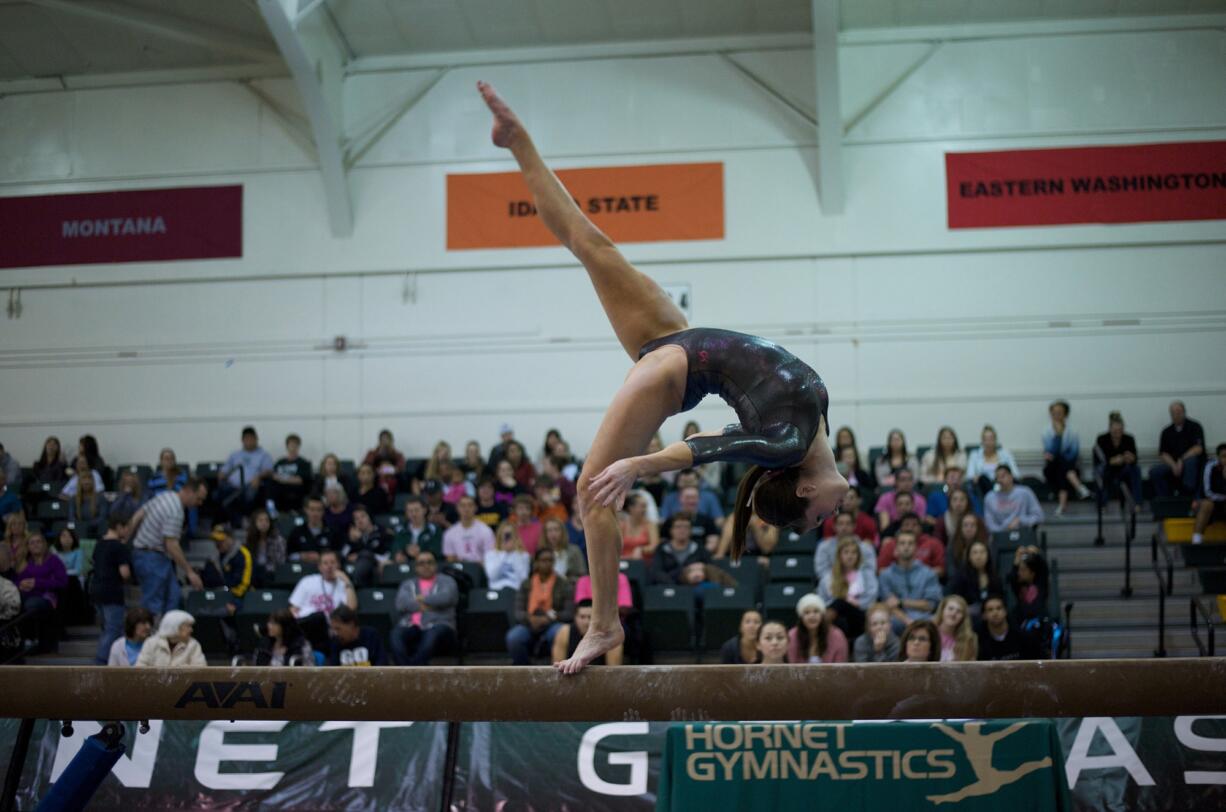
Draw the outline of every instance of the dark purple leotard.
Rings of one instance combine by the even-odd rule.
[[[821,417],[827,413],[829,395],[820,377],[812,368],[778,345],[756,336],[719,329],[693,328],[653,340],[641,347],[640,358],[664,345],[678,345],[687,352],[688,370],[686,387],[681,412],[691,409],[708,394],[717,394],[734,409],[741,423],[727,426],[721,436],[687,439],[695,464],[718,460],[755,464],[776,470],[800,464],[817,434]]]

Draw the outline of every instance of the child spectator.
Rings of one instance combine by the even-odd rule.
[[[207,666],[207,662],[200,645],[192,636],[195,621],[193,615],[178,609],[166,612],[162,618],[156,634],[145,640],[135,665],[141,667]]]
[[[130,631],[125,612],[124,588],[131,580],[132,576],[130,552],[127,545],[128,531],[127,522],[123,517],[113,516],[108,519],[106,533],[96,544],[93,552],[92,573],[90,584],[90,596],[98,611],[102,626],[95,661],[99,665],[108,665],[114,658],[116,641]],[[139,647],[131,656],[131,662],[135,662]],[[153,618],[149,615],[150,624]]]
[[[483,564],[490,590],[518,589],[530,575],[532,557],[526,551],[516,527],[509,521],[501,524],[496,535],[497,548],[484,553]]]
[[[573,618],[572,591],[567,581],[557,575],[554,569],[555,557],[551,550],[539,549],[534,559],[532,575],[523,581],[517,593],[515,617],[518,624],[507,633],[506,643],[514,665],[529,665],[534,647],[543,644],[552,647],[555,638],[561,628]]]
[[[441,650],[455,648],[457,644],[456,623],[456,606],[459,601],[459,589],[454,577],[437,571],[438,558],[432,551],[422,549],[415,558],[414,576],[401,582],[395,600],[396,611],[401,615],[398,625],[392,629],[391,638],[394,659],[398,665],[417,666],[428,665],[432,657]]]
[[[327,661],[328,666],[363,667],[388,665],[382,641],[379,635],[373,628],[360,626],[356,610],[342,604],[333,610],[329,621],[332,635],[329,655]]]
[[[720,647],[720,663],[725,664],[753,664],[761,661],[761,653],[758,649],[757,643],[759,630],[763,624],[763,617],[760,611],[756,609],[748,609],[742,614],[738,628],[738,634],[730,638]],[[589,600],[586,605],[591,605]]]
[[[940,661],[944,662],[951,661],[971,661],[977,659],[977,638],[972,628],[967,602],[960,595],[952,594],[944,597],[939,605],[935,616],[941,643]]]
[[[810,593],[801,597],[795,608],[800,622],[788,632],[789,642],[787,656],[788,662],[796,664],[812,664],[848,662],[848,641],[842,631],[831,623],[826,611],[826,605],[817,595]]]
[[[856,663],[875,662],[891,662],[899,660],[900,644],[898,636],[892,631],[890,610],[885,604],[877,603],[871,606],[867,614],[867,628],[864,634],[855,639],[853,647],[853,658]]]
[[[936,641],[939,639],[939,633],[934,623],[926,618],[910,622],[902,634],[899,660],[905,662],[938,662],[940,657],[940,649]]]
[[[145,607],[138,606],[127,610],[123,617],[123,634],[113,642],[105,665],[110,666],[130,667],[135,666],[145,642],[152,633],[154,617]]]

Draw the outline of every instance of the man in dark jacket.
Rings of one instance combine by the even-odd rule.
[[[400,585],[395,600],[395,606],[401,617],[397,626],[392,629],[391,638],[394,662],[399,665],[427,665],[434,654],[445,648],[454,649],[457,641],[456,628],[456,608],[459,598],[458,584],[449,574],[437,572],[437,556],[432,552],[422,548],[415,558],[414,577],[404,580]]]
[[[685,579],[685,573],[688,566],[695,563],[708,564],[712,556],[705,546],[692,540],[691,535],[693,520],[691,514],[682,512],[673,516],[669,524],[669,540],[667,544],[662,544],[657,548],[649,570],[649,581],[653,584],[678,585],[690,582]]]

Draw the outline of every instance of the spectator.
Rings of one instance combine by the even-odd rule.
[[[252,514],[244,544],[253,561],[253,580],[258,585],[270,582],[278,567],[288,561],[288,544],[266,509],[260,507]]]
[[[852,514],[855,522],[855,534],[860,538],[875,545],[879,537],[879,529],[876,519],[870,514],[860,510],[861,504],[861,490],[855,486],[851,486],[842,501],[840,512],[848,512]],[[825,519],[821,529],[822,538],[828,538],[836,535],[835,525],[837,518],[837,513],[833,513]]]
[[[44,442],[42,451],[39,458],[32,467],[33,478],[27,487],[32,491],[44,492],[55,495],[61,492],[68,478],[67,471],[67,464],[62,451],[59,439],[55,436],[48,436]]]
[[[448,562],[464,561],[478,563],[482,563],[486,553],[496,548],[494,534],[488,526],[475,520],[476,502],[472,497],[463,497],[458,504],[459,521],[447,529],[443,535],[443,550]]]
[[[958,595],[967,603],[969,614],[972,620],[977,620],[982,611],[982,604],[988,595],[1002,593],[1003,588],[991,557],[989,544],[983,538],[970,541],[965,560],[953,569],[949,582],[950,594]]]
[[[910,492],[898,493],[894,505],[894,513],[898,518],[884,526],[881,533],[883,538],[888,538],[896,535],[901,526],[901,517],[915,512],[915,494]]]
[[[428,549],[421,549],[415,557],[414,576],[401,582],[395,600],[396,609],[401,615],[398,625],[393,628],[391,637],[394,660],[398,665],[426,666],[437,652],[457,647],[456,622],[456,606],[459,601],[459,590],[456,582],[449,574],[437,572],[437,555]]]
[[[998,445],[997,433],[991,425],[984,425],[981,434],[981,446],[968,454],[966,478],[970,484],[976,486],[981,494],[985,494],[993,489],[995,470],[999,465],[1007,465],[1016,479],[1020,474],[1012,454],[1006,449]]]
[[[1078,434],[1066,423],[1071,409],[1066,401],[1056,400],[1048,407],[1052,425],[1042,434],[1045,464],[1044,476],[1049,488],[1057,494],[1058,504],[1055,516],[1059,517],[1063,515],[1069,496],[1070,489],[1076,491],[1081,499],[1089,498],[1089,492],[1079,478],[1079,459],[1080,448]]]
[[[105,489],[100,471],[89,468],[88,459],[85,455],[79,455],[74,459],[73,468],[74,472],[60,493],[60,497],[66,500],[71,500],[81,487],[80,483],[84,478],[92,481],[95,493],[102,493]]]
[[[500,425],[499,431],[500,437],[500,442],[494,446],[491,450],[488,461],[488,465],[492,469],[496,468],[497,464],[506,456],[506,449],[507,445],[514,441],[514,431],[511,424],[505,422]]]
[[[33,615],[29,626],[37,631],[40,652],[58,650],[58,624],[54,613],[60,602],[60,593],[68,584],[68,575],[61,560],[51,553],[46,538],[39,533],[31,533],[26,542],[28,551],[23,565],[15,565],[15,581],[22,597],[22,611]]]
[[[532,575],[523,581],[517,593],[515,617],[518,624],[507,633],[506,642],[514,665],[529,665],[534,648],[543,643],[551,647],[563,625],[570,622],[573,616],[572,592],[567,581],[557,575],[554,569],[555,559],[552,550],[540,549],[534,558]]]
[[[12,513],[21,512],[22,505],[17,486],[9,487],[10,478],[8,472],[0,468],[0,520]]]
[[[556,493],[556,500],[561,507],[567,511],[568,515],[574,508],[574,502],[576,495],[576,489],[575,482],[562,474],[562,467],[551,457],[543,462],[538,476],[538,480],[543,477],[547,477],[553,481],[553,489]],[[641,480],[635,486],[642,489]],[[653,499],[652,504],[656,504]]]
[[[885,488],[897,488],[897,483],[896,479],[899,472],[905,470],[910,472],[912,484],[919,475],[919,466],[914,456],[907,451],[905,436],[900,429],[892,429],[888,435],[885,450],[874,466],[874,474],[878,487]]]
[[[516,441],[511,441],[506,446],[504,459],[511,464],[516,480],[524,492],[530,492],[537,473],[528,457],[523,446]]]
[[[17,511],[9,514],[4,519],[5,525],[4,542],[13,554],[14,558],[13,563],[19,568],[25,565],[25,558],[28,552],[27,543],[29,532],[27,520],[24,512]]]
[[[954,537],[958,535],[963,520],[967,515],[975,516],[975,511],[969,494],[960,488],[951,491],[947,497],[943,494],[939,494],[946,502],[944,509],[933,516],[935,520],[934,535],[946,545],[948,550]],[[932,512],[933,500],[929,501],[930,517]]]
[[[324,500],[326,490],[331,487],[340,487],[345,493],[347,497],[356,490],[354,485],[343,472],[337,454],[327,453],[321,460],[319,474],[312,479],[309,492],[310,496]]]
[[[119,516],[108,517],[106,533],[94,547],[92,565],[92,577],[90,583],[90,596],[97,610],[102,627],[95,658],[96,665],[109,665],[114,653],[114,643],[126,633],[124,587],[132,580],[131,557],[127,544],[128,528],[126,519]],[[130,659],[135,660],[136,654],[132,654]]]
[[[701,488],[701,479],[697,471],[691,468],[678,471],[675,481],[675,489],[666,495],[660,507],[660,516],[663,521],[669,519],[678,512],[687,512],[707,516],[718,526],[722,526],[725,513],[719,498],[712,490]],[[691,499],[686,499],[684,493],[688,488],[693,488],[697,491],[696,502]]]
[[[497,500],[494,482],[488,478],[483,478],[476,486],[477,519],[488,526],[493,530],[511,514],[507,503]]]
[[[339,553],[331,548],[321,552],[318,561],[319,572],[304,576],[295,586],[289,598],[290,609],[316,651],[328,650],[328,618],[337,607],[344,605],[356,611],[358,604],[356,591],[349,577],[340,566]]]
[[[580,471],[580,463],[571,452],[568,443],[561,441],[555,445],[555,454],[551,459],[560,477],[573,482],[577,481]]]
[[[551,428],[546,433],[544,440],[541,454],[538,459],[538,463],[551,458],[555,453],[557,445],[563,442],[559,429]]]
[[[633,592],[629,579],[623,572],[618,572],[618,581],[617,605],[624,627],[628,618],[634,614]],[[576,605],[585,600],[590,601],[592,597],[591,586],[591,580],[589,575],[581,575],[575,583],[574,596],[573,600]]]
[[[572,581],[588,573],[587,559],[582,550],[570,544],[565,524],[556,518],[550,518],[543,521],[542,546],[555,552],[555,569],[561,577]]]
[[[347,539],[353,523],[354,510],[350,503],[347,491],[338,484],[326,486],[323,497],[325,507],[324,522],[332,539],[343,544],[343,540]]]
[[[703,545],[707,551],[713,553],[719,548],[719,524],[713,517],[700,511],[700,491],[697,486],[687,485],[678,492],[680,509],[679,513],[684,513],[691,517],[691,536],[693,540]],[[673,513],[674,517],[679,514]]]
[[[391,502],[386,491],[378,484],[373,466],[364,463],[357,469],[357,490],[354,496],[354,505],[363,505],[371,516],[387,514],[391,508]]]
[[[1033,658],[1029,645],[1015,625],[1010,622],[1007,611],[1005,598],[1000,594],[991,594],[983,600],[983,622],[978,633],[978,659],[982,661],[1003,661]]]
[[[347,562],[354,565],[354,581],[363,586],[373,586],[382,568],[390,558],[390,540],[384,530],[373,522],[369,513],[364,505],[357,505],[353,512],[353,524],[350,528],[346,545],[341,550]]]
[[[997,466],[996,475],[998,489],[988,493],[985,499],[985,507],[984,518],[989,532],[994,533],[1026,527],[1035,527],[1041,523],[1044,517],[1042,509],[1033,491],[1026,485],[1015,484],[1012,471],[1005,463]]]
[[[880,594],[883,602],[890,608],[892,620],[896,632],[900,632],[910,621],[929,618],[943,595],[935,572],[915,559],[917,540],[914,532],[903,531],[897,537],[894,553],[895,561],[879,574]]]
[[[867,615],[867,628],[865,633],[856,638],[853,645],[853,660],[858,663],[875,662],[893,662],[899,660],[900,646],[899,637],[892,631],[890,610],[885,604],[876,603],[869,607]]]
[[[100,453],[98,442],[93,435],[85,434],[79,438],[77,454],[68,465],[69,471],[79,471],[78,460],[84,457],[86,468],[99,473],[101,481],[97,490],[102,491],[107,490],[111,484],[110,477],[110,472]]]
[[[255,506],[264,503],[263,495],[266,489],[266,481],[273,475],[274,463],[272,457],[259,446],[258,435],[253,427],[245,426],[241,434],[242,448],[231,453],[218,472],[218,501],[227,513],[232,527],[241,527],[242,518],[250,513]]]
[[[971,509],[977,514],[982,514],[982,505],[977,490],[965,482],[965,471],[961,466],[949,465],[946,467],[943,481],[937,486],[930,488],[925,498],[927,502],[926,512],[927,516],[937,519],[943,516],[949,509],[950,497],[956,492],[960,492],[967,496],[971,504]]]
[[[666,492],[670,483],[659,473],[652,473],[641,477],[635,482],[635,488],[645,491],[651,496],[656,505],[661,505],[666,497]],[[648,455],[659,452],[663,447],[661,438],[658,432],[649,441],[646,451]]]
[[[967,560],[967,552],[971,544],[976,541],[988,542],[989,536],[987,527],[983,519],[973,513],[968,512],[961,517],[957,529],[949,539],[946,548],[947,574],[958,569]]]
[[[331,632],[330,650],[327,662],[328,666],[363,667],[388,665],[382,641],[375,629],[359,625],[359,620],[356,610],[345,605],[340,605],[332,613],[329,620]]]
[[[146,502],[153,500],[145,498],[138,475],[129,469],[121,472],[117,488],[117,493],[108,510],[108,515],[118,515],[132,518]],[[185,509],[185,514],[189,516],[195,513],[196,507]],[[176,488],[173,492],[180,492],[182,488]]]
[[[436,444],[430,456],[426,461],[422,475],[425,480],[436,480],[440,482],[444,480],[444,467],[452,463],[452,453],[450,445],[444,441],[440,440]]]
[[[0,443],[0,469],[6,476],[6,481],[16,494],[21,493],[22,481],[22,470],[20,465],[16,459]],[[4,514],[0,512],[0,517]]]
[[[882,544],[877,561],[878,570],[884,570],[895,561],[897,540],[907,533],[911,534],[916,540],[915,561],[931,569],[938,579],[945,576],[945,548],[936,538],[923,532],[918,516],[913,513],[908,513],[901,518],[899,531],[895,537],[885,539]]]
[[[536,505],[536,517],[542,521],[553,518],[565,523],[569,517],[569,512],[562,501],[561,490],[556,477],[548,473],[539,473],[533,487],[533,494]]]
[[[180,590],[176,566],[184,571],[192,587],[200,590],[203,586],[202,581],[187,561],[180,542],[185,512],[200,505],[207,495],[207,487],[202,480],[191,478],[181,492],[165,492],[153,498],[132,517],[132,568],[141,586],[141,604],[157,617],[179,606]]]
[[[1221,443],[1215,450],[1216,460],[1205,464],[1203,480],[1204,497],[1198,506],[1195,520],[1192,544],[1203,544],[1203,535],[1210,522],[1226,522],[1226,443]]]
[[[920,463],[921,473],[921,482],[926,485],[939,485],[945,482],[947,470],[953,466],[965,472],[967,465],[967,455],[960,447],[957,435],[951,427],[945,426],[939,430],[935,446],[925,453]]]
[[[84,565],[78,532],[71,526],[64,526],[58,533],[52,552],[63,563],[67,576],[67,582],[61,593],[58,614],[65,625],[91,622],[97,617],[84,590]]]
[[[592,601],[589,598],[576,606],[572,623],[561,626],[554,638],[552,646],[552,661],[560,662],[572,656],[577,648],[579,642],[587,632],[590,626],[592,611]],[[619,644],[607,653],[592,661],[589,665],[601,665],[618,666],[623,664],[624,654],[624,644]]]
[[[692,539],[691,532],[693,521],[688,513],[678,513],[668,522],[669,534],[669,541],[659,546],[654,555],[648,570],[649,582],[653,584],[664,584],[675,585],[682,584],[683,571],[689,564],[696,563],[708,564],[711,559],[711,554],[707,548]]]
[[[411,496],[405,503],[405,523],[393,538],[391,549],[393,559],[399,563],[406,563],[417,558],[420,552],[424,550],[430,552],[436,560],[442,556],[443,530],[427,519],[425,500],[418,496]]]
[[[188,473],[179,466],[176,455],[172,448],[162,448],[159,454],[158,468],[149,478],[145,489],[148,498],[168,490],[178,492],[187,483]]]
[[[851,538],[859,540],[862,561],[866,564],[871,564],[876,573],[877,555],[875,547],[870,543],[859,538],[854,532],[854,518],[850,511],[840,510],[834,517],[834,533],[818,544],[815,553],[815,577],[819,582],[832,572],[835,564],[837,547],[842,539]]]
[[[322,500],[317,497],[307,497],[304,506],[305,522],[293,529],[287,542],[287,556],[289,560],[310,563],[317,563],[321,553],[328,549],[339,549],[340,545],[335,543],[329,529],[325,524],[325,508]]]
[[[874,562],[866,561],[863,555],[860,541],[853,535],[849,534],[838,541],[833,569],[820,580],[818,594],[826,605],[831,621],[845,632],[849,640],[861,635],[864,629],[866,608],[877,601],[879,586]]]
[[[720,663],[725,664],[753,664],[761,661],[761,654],[757,645],[759,631],[763,623],[762,613],[756,609],[747,609],[742,614],[738,628],[738,634],[730,638],[720,647]]]
[[[1124,422],[1118,410],[1109,413],[1109,426],[1107,432],[1097,437],[1094,450],[1094,464],[1101,484],[1098,495],[1099,506],[1104,506],[1117,488],[1128,487],[1132,496],[1134,513],[1138,510],[1142,499],[1141,471],[1137,463],[1137,449],[1134,437],[1124,432]]]
[[[437,525],[445,531],[453,526],[459,519],[458,505],[459,501],[454,505],[448,503],[443,500],[443,489],[442,484],[436,480],[428,480],[422,485],[421,494],[425,501],[428,520]]]
[[[279,609],[271,613],[266,621],[263,635],[253,655],[253,664],[257,666],[315,666],[314,653],[310,643],[305,637],[297,620],[290,609]]]
[[[515,496],[528,492],[526,488],[520,484],[515,475],[515,470],[513,465],[505,459],[501,459],[494,467],[495,472],[494,483],[496,501],[505,505],[510,512]]]
[[[312,477],[312,463],[300,456],[301,438],[294,432],[285,437],[285,456],[276,461],[271,477],[270,491],[277,510],[283,512],[295,510],[302,505],[311,485]]]
[[[944,662],[951,661],[972,661],[978,658],[977,637],[973,630],[967,602],[959,595],[951,594],[945,596],[938,607],[935,616],[941,643],[940,661]]]
[[[871,489],[875,489],[877,484],[874,475],[866,470],[859,452],[854,432],[848,427],[844,426],[840,428],[836,434],[834,455],[839,472],[848,480],[849,485]]]
[[[768,524],[756,515],[751,513],[746,529],[745,544],[742,554],[744,556],[757,557],[761,566],[769,566],[769,557],[779,543],[780,529]],[[725,521],[721,531],[719,543],[713,555],[716,560],[724,558],[729,554],[735,529],[734,522]]]
[[[484,553],[483,565],[490,589],[494,590],[507,589],[517,589],[529,577],[532,558],[527,552],[516,527],[509,520],[499,526],[496,536],[497,548]]]
[[[789,642],[787,656],[788,663],[797,664],[814,664],[847,662],[849,653],[848,641],[842,631],[831,623],[827,615],[825,603],[816,594],[810,593],[801,597],[796,607],[799,622],[788,633]]]
[[[194,617],[185,611],[174,609],[165,613],[162,617],[156,634],[149,637],[143,644],[135,665],[139,667],[173,667],[184,666],[201,667],[206,666],[207,662],[200,645],[192,636],[195,622]]]
[[[206,564],[202,579],[206,587],[227,590],[227,611],[232,616],[242,607],[245,594],[250,588],[254,571],[252,555],[245,545],[238,543],[223,524],[213,527],[212,538],[217,547],[219,560],[217,565],[211,561]]]
[[[894,476],[894,490],[883,494],[879,498],[875,507],[875,511],[878,515],[878,522],[880,527],[885,528],[900,518],[901,512],[896,504],[900,494],[910,494],[913,499],[913,511],[920,516],[926,515],[927,509],[927,502],[923,495],[915,491],[915,476],[910,468],[902,468]]]
[[[532,496],[521,494],[514,499],[513,506],[513,514],[511,522],[517,529],[524,548],[530,555],[534,555],[540,541],[541,529],[541,523],[536,517],[536,506]]]
[[[70,579],[79,579],[83,571],[82,564],[82,553],[80,547],[80,539],[76,530],[71,526],[64,526],[59,532],[52,553],[61,560]]]
[[[444,486],[443,495],[444,502],[454,505],[462,496],[467,495],[471,496],[475,495],[475,487],[465,477],[460,468],[450,461],[446,461],[440,467],[441,480]]]
[[[465,454],[460,466],[467,479],[475,485],[488,476],[488,468],[481,454],[480,444],[475,441],[469,441],[465,447]]]
[[[1023,545],[1015,550],[1013,566],[1008,575],[1008,583],[1015,596],[1015,610],[1016,620],[1019,626],[1032,619],[1040,620],[1048,616],[1049,569],[1046,562],[1038,548],[1031,545]]]
[[[759,664],[770,665],[786,664],[790,645],[788,628],[780,621],[768,620],[760,627],[758,637],[758,650],[760,654]]]
[[[632,493],[627,496],[624,513],[618,516],[623,544],[621,558],[650,560],[660,542],[659,528],[647,518],[647,500],[642,494]]]
[[[1178,492],[1194,498],[1199,486],[1206,446],[1203,428],[1200,423],[1186,417],[1186,409],[1183,401],[1175,400],[1168,406],[1172,423],[1161,432],[1159,447],[1160,462],[1150,468],[1150,478],[1156,497],[1165,498]]]
[[[128,609],[123,616],[123,634],[112,642],[105,665],[109,666],[130,667],[135,666],[145,642],[152,634],[154,617],[145,607],[138,606]]]
[[[940,658],[940,649],[935,641],[939,639],[939,633],[934,623],[928,619],[919,619],[908,624],[902,635],[900,647],[900,660],[904,662],[938,662]]]
[[[362,463],[372,466],[380,486],[391,499],[397,491],[399,479],[405,472],[406,462],[405,455],[395,447],[393,434],[390,430],[384,429],[379,432],[377,446],[367,452]]]

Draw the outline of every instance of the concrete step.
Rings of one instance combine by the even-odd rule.
[[[1159,599],[1155,597],[1141,597],[1134,594],[1132,599],[1084,599],[1076,601],[1072,616],[1073,627],[1076,632],[1111,628],[1125,628],[1152,627],[1156,631],[1159,615]],[[1187,600],[1168,599],[1166,605],[1168,630],[1175,617],[1174,610],[1179,607],[1179,618],[1184,619],[1187,613]]]
[[[1072,642],[1073,656],[1079,658],[1151,657],[1158,646],[1158,636],[1156,626],[1107,629],[1081,629],[1074,614]],[[1165,643],[1168,656],[1190,657],[1199,655],[1185,622],[1175,627],[1168,626]]]
[[[1060,580],[1061,597],[1065,600],[1078,600],[1086,598],[1098,598],[1119,597],[1124,584],[1124,574],[1123,565],[1099,571],[1066,572],[1061,559]],[[1131,581],[1134,597],[1156,597],[1158,593],[1157,579],[1146,559],[1144,568],[1139,568],[1135,559]],[[1201,594],[1201,586],[1194,571],[1176,568],[1173,574],[1174,598],[1186,598]]]

